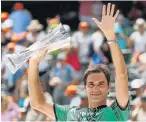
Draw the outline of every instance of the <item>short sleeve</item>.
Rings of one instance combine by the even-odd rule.
[[[54,104],[53,107],[56,120],[57,121],[66,121],[67,119],[67,112],[69,108],[70,107],[66,105],[62,106],[57,104]]]
[[[110,106],[114,112],[116,116],[118,121],[127,121],[129,119],[130,113],[130,104],[129,100],[125,108],[123,109],[120,107],[117,101],[118,100],[114,101],[112,105]]]

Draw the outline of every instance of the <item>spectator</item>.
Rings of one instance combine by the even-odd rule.
[[[13,121],[14,119],[18,119],[19,111],[19,107],[18,106],[14,101],[13,97],[11,96],[2,96],[2,107],[1,105],[2,109],[1,112],[2,110],[2,115],[1,113],[2,117],[2,121]]]
[[[77,89],[78,89],[76,85],[70,85],[66,88],[65,92],[65,95],[69,97],[70,101],[69,105],[72,106],[80,106],[81,104],[81,99],[77,94]]]
[[[96,32],[92,34],[91,38],[93,42],[93,46],[95,51],[99,50],[101,47],[104,40],[104,36],[102,32],[101,33],[101,29],[100,31],[98,28]]]
[[[1,99],[2,100],[1,105],[1,120],[4,121],[10,121],[11,119],[8,111],[7,110],[8,106],[8,102],[6,96],[4,97],[3,95]]]
[[[74,44],[69,51],[68,51],[66,60],[67,62],[68,63],[73,67],[76,73],[76,77],[77,75],[80,80],[81,78],[81,74],[82,76],[81,71],[81,65],[79,60],[78,51],[76,50],[78,50]]]
[[[21,34],[14,34],[11,36],[11,40],[14,44],[15,42],[15,48],[14,52],[17,53],[21,51],[24,51],[27,47],[29,44],[27,40],[23,38],[21,40],[20,35]]]
[[[11,37],[14,33],[12,30],[12,28],[14,24],[13,20],[9,19],[5,20],[2,24],[2,31],[5,33],[6,39],[10,39]]]
[[[4,74],[4,78],[7,83],[6,83],[8,87],[8,89],[11,95],[14,95],[16,102],[18,99],[18,94],[19,86],[21,82],[22,77],[24,72],[22,68],[21,68],[14,74],[12,74],[8,68],[7,66],[6,68],[5,62],[6,61],[2,60],[2,68],[6,69],[5,70]],[[15,49],[16,44],[11,42],[11,43],[8,44],[8,53],[13,53]]]
[[[43,26],[43,25],[38,22],[40,21],[36,20],[32,20],[28,26],[27,27],[28,32],[27,39],[30,43],[34,43],[36,41],[41,39],[45,36],[45,32],[43,30],[42,32]]]
[[[60,22],[59,17],[57,16],[54,18],[47,18],[47,23],[48,25],[46,31],[47,33],[51,31],[49,30],[55,29],[53,28],[57,27]]]
[[[78,84],[78,79],[76,77],[74,70],[66,61],[66,54],[65,52],[61,52],[60,55],[59,53],[57,58],[59,62],[57,63],[56,67],[53,68],[50,72],[50,76],[51,78],[55,77],[59,77],[62,82],[61,81],[61,85],[56,86],[54,89],[53,94],[54,102],[57,102],[59,104],[67,104],[68,102],[68,98],[64,96],[64,92],[67,85],[68,86],[70,84]]]
[[[91,64],[96,64],[108,62],[105,60],[107,60],[103,53],[102,48],[104,42],[104,38],[106,37],[104,37],[102,32],[101,32],[98,28],[96,32],[92,34],[91,38],[93,42],[92,41],[93,54],[91,54],[92,60],[91,59]]]
[[[141,73],[141,77],[143,80],[146,86],[146,53],[144,53],[140,55],[139,58],[140,63],[139,70]]]
[[[140,99],[139,105],[137,105],[135,109],[132,113],[132,120],[135,121],[146,121],[146,92],[144,92]]]
[[[133,104],[135,105],[140,102],[140,98],[144,90],[144,81],[140,79],[134,79],[131,83],[131,88],[134,89],[136,93],[134,97],[133,95],[132,105]]]
[[[91,39],[88,33],[89,25],[87,22],[80,22],[78,26],[79,27],[79,31],[75,32],[72,37],[72,42],[76,44],[78,46],[78,50],[79,58],[80,62],[83,67],[82,68],[83,70],[88,66],[89,62],[89,57],[88,59],[89,51],[89,46],[91,42]]]
[[[29,11],[25,9],[24,10],[24,5],[21,3],[17,3],[15,4],[13,9],[15,10],[11,13],[10,14],[9,18],[13,20],[14,22],[13,31],[16,33],[25,32],[26,30],[26,28],[29,24],[32,18],[32,17]]]
[[[142,53],[146,52],[146,30],[145,32],[146,25],[145,20],[141,18],[139,18],[136,20],[136,24],[134,25],[134,29],[137,31],[135,31],[131,34],[129,42],[130,44],[131,49],[133,47],[134,47],[133,51],[134,49],[134,55],[138,53]]]
[[[8,20],[9,14],[8,12],[7,12],[2,12],[1,15],[1,22],[4,22],[7,18]]]

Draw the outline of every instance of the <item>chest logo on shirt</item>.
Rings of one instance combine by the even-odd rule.
[[[92,110],[92,111],[85,108],[84,109],[82,108],[78,108],[77,113],[76,111],[77,120],[80,121],[95,121],[99,120],[97,121],[103,120],[103,111],[98,109],[96,109]]]

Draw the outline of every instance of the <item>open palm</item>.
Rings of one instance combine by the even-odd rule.
[[[119,13],[119,10],[117,10],[115,16],[114,13],[115,5],[113,4],[111,8],[111,3],[108,3],[107,10],[105,5],[103,6],[102,15],[102,19],[100,23],[98,20],[99,19],[93,18],[93,19],[97,25],[104,33],[108,40],[112,39],[114,37],[112,37],[114,34],[114,27],[115,21]]]

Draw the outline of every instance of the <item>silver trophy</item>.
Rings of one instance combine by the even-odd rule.
[[[42,39],[37,41],[33,44],[27,48],[23,51],[17,53],[9,54],[5,55],[3,61],[4,59],[4,61],[9,69],[13,74],[24,64],[25,64],[28,59],[32,56],[39,50],[45,48],[49,47],[49,52],[56,50],[60,48],[63,48],[67,46],[70,46],[70,40],[71,42],[70,36],[66,31],[62,25],[63,24],[59,24],[57,27],[50,32]]]

